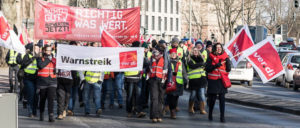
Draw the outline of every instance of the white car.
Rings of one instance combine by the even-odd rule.
[[[244,60],[240,61],[236,68],[233,68],[233,65],[231,71],[229,74],[229,79],[232,81],[240,81],[243,85],[245,81],[246,83],[247,81],[248,86],[252,86],[253,82],[253,78],[254,72],[252,65],[247,60]]]
[[[289,88],[291,86],[289,85],[293,83],[293,75],[295,71],[299,65],[300,61],[300,53],[289,53],[283,58],[282,63],[283,67],[285,71],[285,74],[280,76],[276,78],[276,85],[281,85],[281,84],[285,87]]]

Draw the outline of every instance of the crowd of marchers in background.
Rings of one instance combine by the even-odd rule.
[[[189,113],[195,114],[198,109],[202,115],[207,114],[209,121],[213,120],[213,111],[216,99],[219,99],[220,111],[220,121],[225,123],[225,95],[228,91],[223,85],[220,74],[222,72],[230,72],[231,68],[230,61],[221,44],[198,40],[193,43],[189,41],[180,40],[175,37],[168,43],[163,40],[140,43],[138,40],[125,47],[144,47],[144,58],[142,71],[114,72],[84,71],[73,71],[60,69],[56,69],[56,49],[57,43],[43,45],[43,39],[36,43],[30,43],[26,45],[26,54],[22,55],[12,50],[7,53],[6,61],[9,66],[9,76],[10,92],[17,92],[17,88],[20,87],[19,95],[20,101],[23,101],[24,108],[27,108],[29,117],[33,118],[37,116],[39,111],[39,120],[44,121],[45,104],[47,100],[49,122],[54,122],[56,117],[57,120],[62,120],[68,116],[76,116],[74,108],[78,98],[79,106],[84,108],[84,114],[88,116],[94,112],[99,117],[105,109],[114,109],[116,101],[119,109],[122,109],[124,104],[129,117],[144,118],[148,113],[153,123],[162,122],[165,114],[169,113],[171,119],[176,119],[176,113],[181,110],[178,106],[178,100],[185,90],[190,93],[188,108]],[[101,43],[95,42],[83,44],[75,41],[64,42],[75,46],[97,47],[101,47]],[[94,103],[96,110],[92,112],[90,108],[90,102]],[[54,111],[54,103],[57,99],[57,115]],[[127,92],[123,96],[123,89]],[[123,101],[123,97],[126,96],[126,101]],[[109,101],[106,101],[106,97],[109,97]],[[208,106],[208,114],[205,107]]]

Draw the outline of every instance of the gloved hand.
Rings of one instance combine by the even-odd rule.
[[[219,60],[219,63],[216,64],[216,67],[218,67],[222,66],[222,62],[223,61]]]
[[[96,82],[100,85],[102,84],[102,81],[100,81]]]

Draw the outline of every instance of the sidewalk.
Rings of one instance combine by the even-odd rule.
[[[246,93],[243,93],[235,91],[230,91],[229,89],[229,93],[226,96],[226,101],[233,103],[239,104],[247,106],[257,107],[260,108],[273,110],[277,111],[282,112],[293,114],[300,115],[300,100],[297,101],[293,100],[286,100],[279,98],[267,96],[258,95]]]

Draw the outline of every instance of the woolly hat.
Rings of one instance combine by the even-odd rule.
[[[177,53],[177,49],[175,48],[171,49],[169,51],[170,54],[175,53]]]
[[[145,41],[142,45],[142,47],[147,48],[148,48],[148,45]]]

